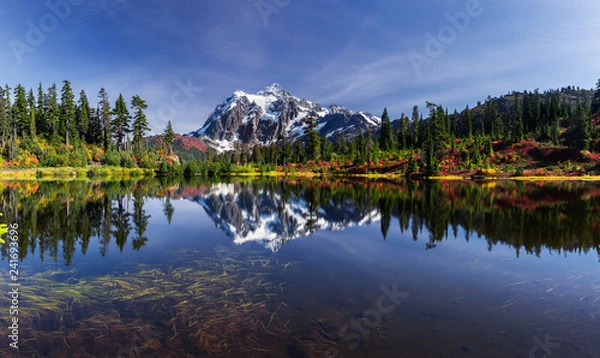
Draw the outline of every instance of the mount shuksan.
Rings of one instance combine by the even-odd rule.
[[[318,104],[299,97],[296,97],[285,91],[278,83],[268,86],[254,94],[250,94],[243,91],[236,91],[222,103],[218,105],[200,129],[187,134],[201,139],[210,146],[220,152],[243,148],[250,148],[257,144],[267,145],[275,142],[282,137],[292,142],[303,137],[306,128],[305,117],[311,113],[317,116],[317,128],[322,136],[332,138],[339,133],[347,138],[351,138],[357,136],[361,128],[364,133],[380,125],[381,119],[367,112],[358,112],[333,104],[326,108]]]

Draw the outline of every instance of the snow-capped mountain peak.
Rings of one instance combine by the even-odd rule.
[[[276,83],[274,83],[270,85],[257,92],[256,94],[260,96],[274,96],[278,98],[281,98],[290,96],[290,94],[282,88],[280,84]]]
[[[349,114],[351,115],[356,113],[356,111],[350,110],[342,106],[335,104],[333,104],[329,106],[329,110],[334,114],[338,113]]]
[[[318,118],[318,128],[322,136],[330,137],[336,133],[340,132],[347,137],[357,136],[360,128],[365,132],[379,125],[381,120],[371,114],[353,111],[338,105],[332,105],[328,108],[300,97],[295,97],[285,90],[278,83],[274,83],[253,94],[239,90],[216,107],[203,126],[197,131],[187,134],[192,136],[201,137],[209,145],[219,151],[229,151],[243,146],[250,147],[259,144],[267,145],[276,141],[282,136],[289,141],[294,141],[303,138],[306,125],[303,119],[309,114],[315,114]]]

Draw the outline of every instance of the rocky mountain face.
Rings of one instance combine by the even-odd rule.
[[[210,146],[221,152],[243,147],[251,147],[257,144],[267,145],[275,142],[282,137],[291,142],[303,138],[307,124],[303,121],[307,115],[312,114],[317,116],[317,128],[322,136],[331,138],[338,133],[350,138],[358,135],[360,128],[364,131],[378,127],[382,119],[365,112],[358,112],[336,105],[332,105],[326,108],[317,103],[311,102],[303,98],[293,96],[275,83],[254,94],[238,91],[216,107],[214,111],[199,130],[187,134],[201,139]]]

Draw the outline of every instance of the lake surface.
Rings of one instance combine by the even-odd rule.
[[[6,293],[18,286],[18,315],[10,313],[12,299],[9,294],[2,295],[0,323],[4,329],[0,357],[18,357],[16,350],[9,347],[12,319],[18,318],[18,342],[20,357],[574,357],[600,357],[600,184],[588,183],[442,182],[422,183],[298,180],[277,181],[181,182],[154,180],[95,183],[81,181],[5,182],[0,185],[0,222],[17,226],[19,259],[17,280],[10,275],[10,234],[3,247],[1,282]]]

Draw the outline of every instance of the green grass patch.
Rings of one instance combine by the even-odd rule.
[[[141,178],[150,176],[154,176],[154,171],[150,169],[114,167],[104,166],[86,167],[81,168],[69,167],[48,167],[33,169],[12,169],[0,170],[0,179],[6,180],[17,179],[107,179],[118,179]]]

